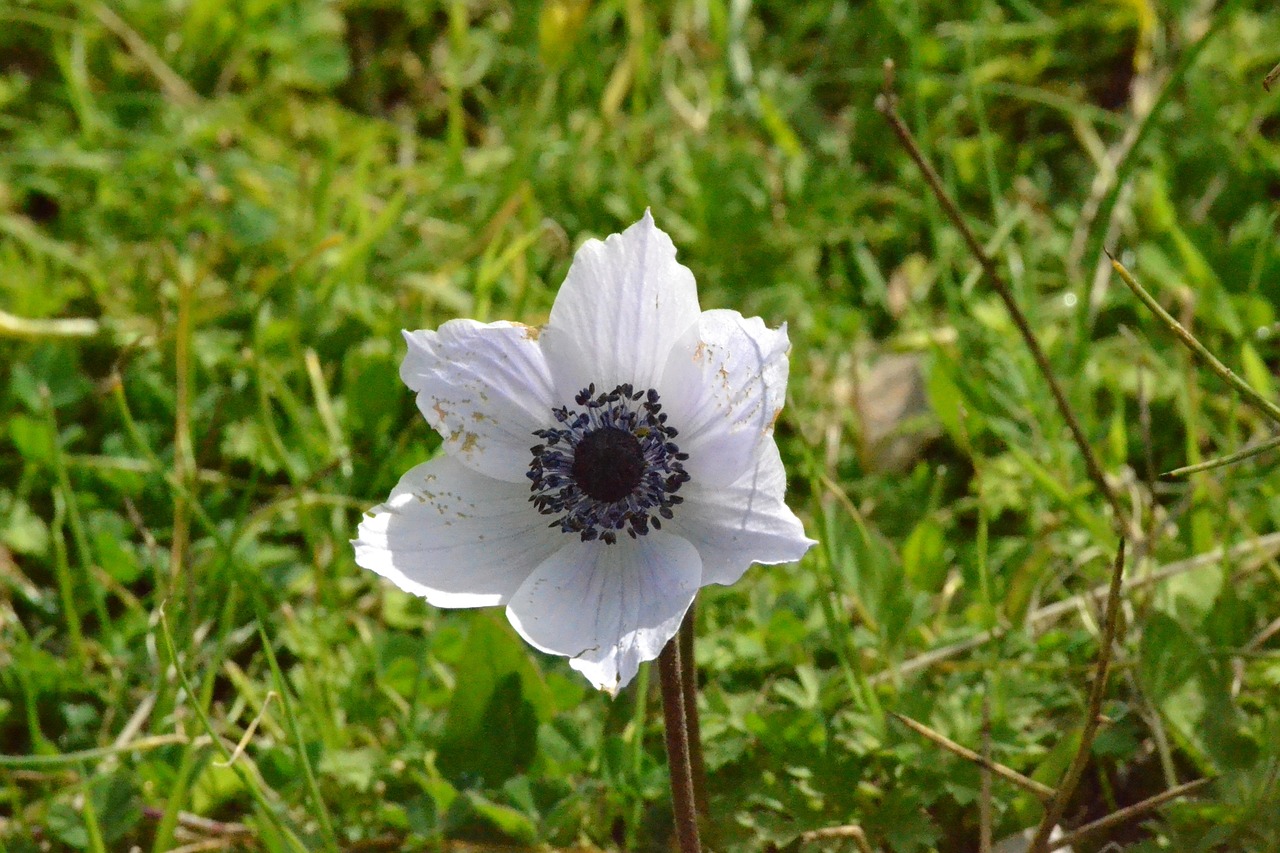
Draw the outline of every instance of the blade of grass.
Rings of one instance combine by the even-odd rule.
[[[169,596],[176,596],[180,582],[183,586],[185,606],[184,615],[191,619],[195,611],[196,584],[192,572],[184,570],[190,530],[190,503],[196,502],[196,465],[190,425],[190,393],[193,375],[190,354],[192,331],[191,309],[195,286],[171,248],[167,255],[170,267],[177,284],[177,327],[174,334],[175,390],[174,413],[174,477],[185,486],[182,492],[174,492],[172,504],[172,530],[169,567]]]
[[[104,631],[110,622],[100,584],[94,582],[93,568],[94,557],[75,495],[67,472],[56,414],[48,387],[41,387],[40,393],[50,437],[52,460],[57,487],[66,510],[66,519],[69,524],[81,572],[80,580],[84,585],[82,595],[91,601],[100,626]]]
[[[1172,478],[1189,475],[1237,463],[1261,454],[1280,446],[1280,436],[1275,436],[1269,439],[1246,447],[1230,455],[1210,460],[1198,464],[1183,467],[1161,474],[1161,478]]]
[[[130,439],[146,459],[152,472],[162,477],[171,490],[182,493],[193,513],[207,534],[214,538],[223,554],[230,554],[232,550],[232,542],[227,538],[222,529],[187,489],[185,484],[174,475],[168,466],[157,455],[141,432],[133,415],[126,396],[122,377],[118,375],[112,377],[111,390],[116,402],[118,413]]]
[[[846,589],[832,544],[839,540],[832,525],[834,518],[820,498],[816,503],[817,522],[827,535],[820,536],[818,546],[814,549],[829,582],[818,596],[824,620],[835,647],[850,694],[859,701],[871,720],[880,720],[883,716],[881,705],[863,669],[857,649],[853,647],[848,620],[842,619],[837,611],[837,604],[843,609],[846,601],[850,602],[865,623],[874,630],[874,621],[859,600]],[[820,482],[843,504],[853,519],[857,521],[856,510],[836,484],[820,474],[814,483],[814,493],[820,495],[823,491],[817,487]]]
[[[192,740],[184,749],[177,772],[169,789],[164,809],[154,835],[152,849],[154,853],[164,853],[174,847],[174,834],[178,825],[180,813],[196,770],[199,765],[200,750],[196,741]]]
[[[63,532],[65,521],[65,503],[60,494],[54,494],[54,514],[51,525],[50,536],[53,547],[55,576],[58,585],[60,604],[67,630],[68,640],[72,653],[80,663],[82,670],[87,672],[90,664],[84,644],[82,625],[66,550]]]
[[[626,849],[636,849],[640,830],[648,803],[641,791],[639,783],[642,777],[646,752],[645,745],[645,733],[648,714],[650,667],[641,667],[637,674],[633,691],[635,705],[629,725],[630,771],[636,783],[636,789],[631,804],[631,817],[626,826]],[[415,673],[421,673],[426,667],[417,667]]]
[[[231,763],[232,754],[214,728],[205,708],[205,696],[195,692],[178,657],[163,604],[158,615],[163,645],[169,658],[168,662],[174,669],[203,729],[216,749],[239,776],[243,785],[268,820],[293,849],[299,853],[307,853],[308,848],[289,827],[285,826],[280,816],[267,799],[262,789],[241,762]],[[211,688],[214,679],[209,678],[205,684]]]
[[[91,789],[94,784],[100,784],[107,780],[95,779],[82,764],[80,770],[82,778],[86,780],[83,786],[83,798],[82,815],[88,839],[88,848],[95,853],[106,853],[105,841],[93,802],[93,794]]]
[[[323,835],[325,848],[332,853],[338,853],[339,847],[327,806],[319,789],[297,716],[294,712],[287,685],[280,669],[260,614],[258,620],[258,632],[272,675],[276,691],[302,766],[307,787]]]
[[[354,471],[350,447],[344,436],[333,406],[332,400],[318,355],[314,349],[307,347],[304,352],[304,358],[307,375],[311,384],[317,412],[331,445],[333,453],[340,462],[342,475],[347,478],[351,477]]]
[[[1098,256],[1120,194],[1138,162],[1136,154],[1155,127],[1156,121],[1180,84],[1205,48],[1234,16],[1230,14],[1238,4],[1238,0],[1229,0],[1210,14],[1208,27],[1200,37],[1185,49],[1166,78],[1149,110],[1141,119],[1116,161],[1108,190],[1103,196],[1087,226],[1081,256],[1087,263]]]
[[[93,3],[88,9],[101,24],[120,39],[134,58],[155,78],[166,97],[180,106],[189,107],[198,105],[201,99],[194,89],[166,63],[160,54],[135,30],[114,11],[103,3]]]
[[[96,337],[103,331],[100,321],[90,318],[24,318],[0,310],[0,337],[16,338],[26,340],[55,339],[79,339]]]
[[[138,739],[126,744],[102,747],[68,753],[52,755],[0,755],[0,768],[13,770],[22,769],[47,769],[58,768],[68,765],[77,765],[115,755],[127,753],[139,753],[179,743],[193,743],[192,739],[180,732]]]

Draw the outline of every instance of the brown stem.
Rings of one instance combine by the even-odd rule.
[[[890,716],[908,728],[942,748],[980,767],[990,771],[1001,778],[1027,791],[1042,801],[1047,803],[1054,795],[1053,789],[1010,768],[961,745],[916,720],[896,712],[890,712]]]
[[[1065,394],[1057,380],[1051,365],[1027,319],[1016,302],[1011,290],[1001,275],[993,258],[988,254],[967,223],[955,202],[947,192],[939,175],[924,155],[897,110],[896,97],[892,89],[892,61],[886,61],[885,90],[875,101],[876,109],[883,115],[909,155],[921,171],[933,194],[959,232],[978,262],[987,281],[1000,298],[1034,359],[1059,408],[1082,455],[1091,480],[1112,508],[1116,527],[1123,536],[1128,532],[1128,515],[1115,492],[1109,485],[1099,462]]]
[[[852,839],[855,845],[860,853],[873,853],[873,849],[870,844],[864,831],[858,825],[842,825],[803,832],[800,836],[801,843],[810,843],[830,839]]]
[[[700,722],[697,704],[697,673],[694,649],[696,599],[688,609],[678,635],[680,650],[681,670],[681,683],[685,720],[688,736],[688,746],[695,803],[699,817],[704,819],[709,815],[705,762],[701,742]]]
[[[992,773],[984,767],[980,775],[979,820],[980,826],[979,853],[992,853],[993,810]],[[982,729],[982,749],[981,756],[985,764],[991,764],[991,750],[992,732],[989,690],[984,689],[982,712],[983,716]]]
[[[1062,780],[1053,799],[1046,808],[1045,813],[1028,848],[1029,853],[1047,853],[1050,833],[1060,820],[1089,762],[1092,743],[1102,720],[1101,709],[1104,698],[1115,636],[1118,628],[1121,599],[1121,587],[1125,558],[1125,540],[1121,539],[1113,566],[1094,680],[1090,692],[1084,726],[1074,758]]]
[[[671,784],[673,809],[681,853],[700,853],[698,818],[690,760],[689,741],[681,677],[681,661],[679,638],[672,638],[658,657],[665,726],[665,735]]]
[[[1108,253],[1113,267],[1122,280],[1131,290],[1178,340],[1216,375],[1239,393],[1258,411],[1280,425],[1280,407],[1256,390],[1225,365],[1182,324],[1175,318],[1141,285],[1127,268]]]
[[[1136,804],[1121,809],[1105,817],[1077,829],[1068,834],[1061,836],[1050,844],[1049,850],[1052,851],[1079,844],[1083,840],[1094,834],[1139,817],[1172,800],[1193,792],[1213,781],[1210,777],[1198,780],[1175,787]]]

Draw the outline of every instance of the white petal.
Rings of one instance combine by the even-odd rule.
[[[672,353],[662,384],[664,409],[679,432],[676,442],[691,457],[684,465],[695,481],[706,485],[727,486],[755,468],[759,449],[770,437],[785,400],[790,346],[785,325],[777,330],[769,329],[759,317],[746,318],[734,310],[710,310],[701,315],[695,340],[691,334]]]
[[[676,250],[669,236],[657,228],[648,210],[642,219],[620,234],[610,235],[604,242],[589,240],[579,249],[555,301],[541,339],[561,397],[567,400],[593,382],[599,392],[610,391],[619,384],[629,383],[640,389],[657,388],[672,349],[682,333],[696,322],[700,313],[693,274],[676,260]]]
[[[786,474],[775,442],[769,438],[763,445],[757,467],[727,488],[711,488],[692,480],[679,493],[687,499],[676,510],[675,518],[663,522],[663,530],[672,532],[692,542],[702,557],[702,584],[731,584],[737,581],[752,563],[775,564],[798,561],[816,542],[805,536],[802,524],[785,503]]]
[[[527,641],[544,652],[570,657],[573,668],[583,673],[596,687],[614,694],[635,676],[641,662],[654,659],[677,630],[699,586],[701,563],[697,550],[686,540],[664,533],[652,532],[635,540],[626,539],[612,546],[601,542],[570,542],[537,567],[511,599],[506,612],[511,623]]]
[[[540,442],[531,432],[552,423],[553,399],[550,376],[538,341],[538,329],[503,321],[486,325],[473,320],[452,320],[435,331],[423,330],[403,333],[409,348],[400,370],[401,379],[417,394],[417,406],[430,424],[443,436],[445,450],[479,473],[501,480],[524,483],[531,460],[530,448]]]
[[[503,605],[539,564],[564,544],[564,533],[546,528],[545,519],[529,504],[527,487],[483,477],[447,455],[413,467],[397,484],[386,503],[374,508],[361,522],[354,545],[357,563],[391,580],[403,590],[423,597],[434,606],[452,608]]]

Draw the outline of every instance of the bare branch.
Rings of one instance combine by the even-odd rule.
[[[810,843],[827,839],[852,839],[861,853],[874,853],[873,849],[869,843],[864,831],[858,825],[843,825],[807,831],[801,834],[800,839],[802,843]]]
[[[1116,527],[1123,536],[1129,531],[1128,514],[1108,482],[1100,465],[1037,337],[992,258],[980,243],[953,199],[948,194],[939,175],[924,155],[897,110],[897,97],[893,90],[893,62],[885,60],[885,89],[875,100],[876,109],[882,113],[907,152],[921,171],[931,191],[961,235],[978,263],[989,284],[1004,304],[1046,382],[1083,458],[1091,480],[1112,508]]]
[[[1121,809],[1096,821],[1085,825],[1051,842],[1047,850],[1052,851],[1077,844],[1082,840],[1095,833],[1108,829],[1152,811],[1165,803],[1199,789],[1214,780],[1206,778],[1181,785],[1133,805]]]
[[[892,717],[938,746],[962,758],[990,771],[1001,778],[1022,788],[1043,801],[1051,799],[1055,793],[1053,789],[1010,768],[983,756],[953,741],[918,721],[895,712],[889,712]]]
[[[1041,821],[1028,849],[1030,853],[1046,853],[1052,829],[1060,822],[1070,801],[1089,762],[1092,744],[1102,720],[1101,709],[1105,694],[1113,648],[1118,628],[1125,557],[1125,540],[1121,539],[1113,565],[1099,648],[1095,677],[1090,692],[1084,726],[1076,753]]]
[[[1162,478],[1171,478],[1189,475],[1237,463],[1261,454],[1280,446],[1280,435],[1265,440],[1245,447],[1238,451],[1226,456],[1206,461],[1195,465],[1187,466],[1172,470],[1161,475]]]
[[[1113,267],[1133,293],[1147,306],[1175,337],[1214,373],[1239,393],[1260,412],[1280,425],[1280,407],[1262,395],[1224,364],[1187,329],[1163,308],[1157,300],[1143,288],[1130,272],[1117,260],[1109,254]]]
[[[1280,80],[1280,64],[1276,64],[1278,65],[1270,71],[1263,80],[1264,89],[1270,91],[1272,87],[1279,78]]]

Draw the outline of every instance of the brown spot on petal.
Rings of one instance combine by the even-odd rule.
[[[541,333],[541,328],[519,323],[514,323],[514,325],[522,330],[526,339],[530,341],[537,341]]]

